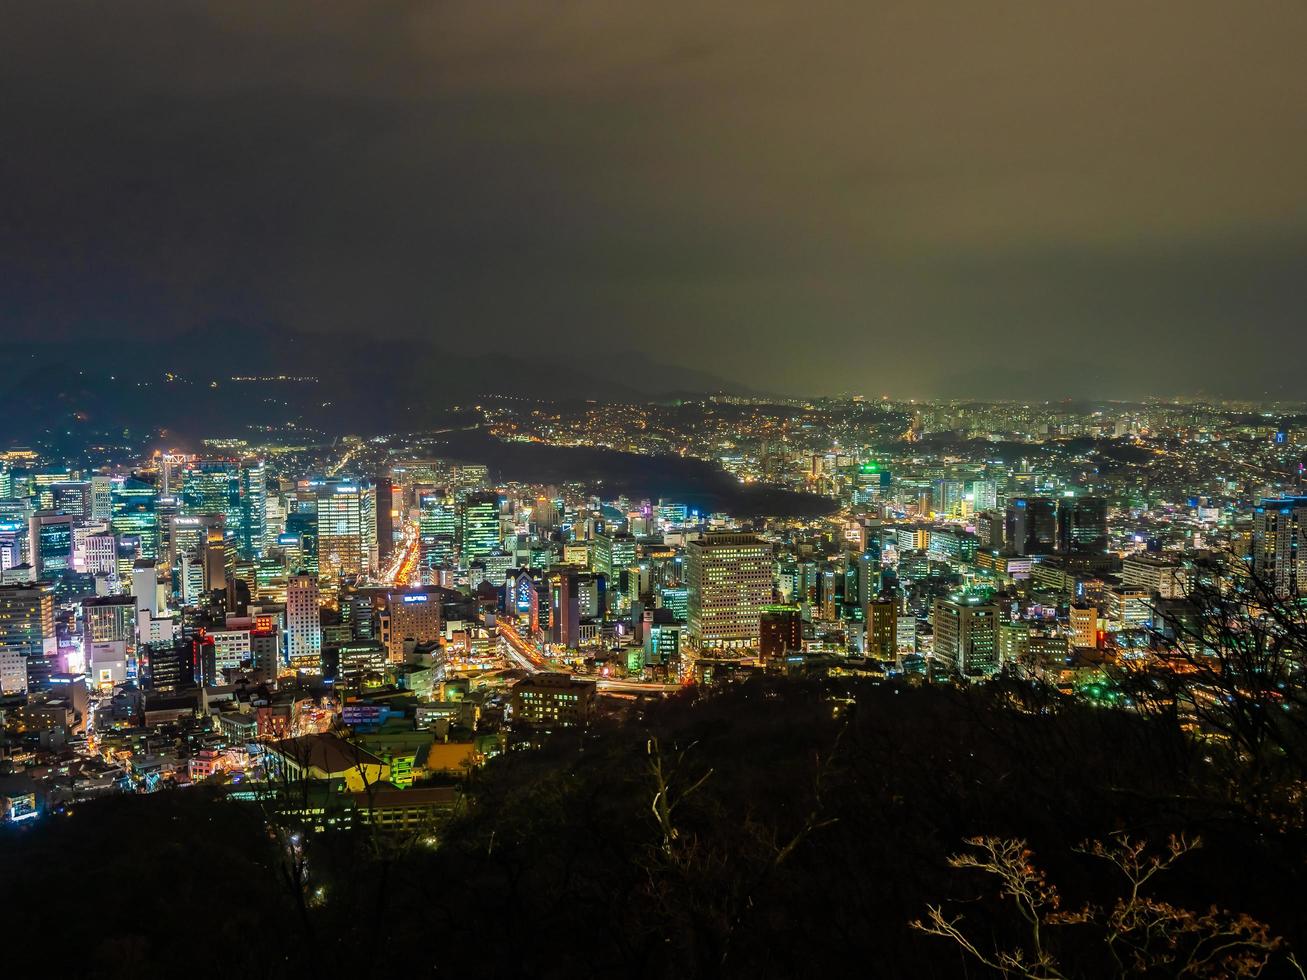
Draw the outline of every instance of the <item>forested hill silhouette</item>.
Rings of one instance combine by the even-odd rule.
[[[66,936],[66,921],[48,912],[90,868],[114,889],[96,904],[96,928],[82,951],[89,977],[174,977],[179,963],[193,976],[321,976],[325,963],[340,976],[696,977],[999,976],[973,965],[957,946],[912,928],[932,904],[959,910],[961,928],[1006,948],[1023,943],[1024,922],[996,882],[947,860],[978,836],[1020,840],[1059,890],[1067,917],[1043,930],[1043,943],[1063,969],[1040,977],[1293,976],[1285,959],[1305,938],[1301,823],[1232,795],[1206,747],[1136,715],[1075,705],[1039,710],[1019,688],[911,688],[855,682],[756,678],[717,695],[688,691],[623,723],[607,721],[498,757],[465,787],[466,810],[441,832],[438,848],[426,838],[377,840],[362,831],[306,835],[307,903],[284,872],[288,857],[264,828],[256,805],[218,802],[202,787],[87,803],[23,831],[0,834],[0,860],[9,890],[8,925],[31,943]],[[1181,830],[1202,843],[1143,889],[1162,934],[1152,951],[1162,958],[1210,935],[1209,907],[1263,922],[1278,944],[1267,971],[1146,969],[1117,968],[1099,930],[1072,915],[1082,908],[1110,909],[1123,892],[1116,870],[1080,846],[1123,834],[1157,848]],[[213,949],[196,956],[197,927]],[[1159,905],[1196,914],[1164,918]]]
[[[708,461],[673,455],[642,455],[595,447],[552,446],[540,443],[502,441],[479,430],[463,430],[441,435],[434,451],[454,459],[488,464],[495,479],[536,483],[580,482],[591,486],[608,500],[622,494],[638,499],[669,499],[704,513],[725,512],[741,518],[767,517],[816,517],[835,512],[837,501],[815,494],[799,493],[768,485],[742,484],[735,477]]]

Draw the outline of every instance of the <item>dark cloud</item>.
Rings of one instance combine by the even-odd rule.
[[[433,336],[466,346],[649,347],[663,362],[701,364],[764,388],[932,394],[1141,393],[1201,389],[1256,394],[1289,378],[1280,367],[1307,354],[1302,311],[1307,300],[1307,74],[1301,66],[1307,7],[1295,2],[1203,0],[1077,4],[875,2],[486,2],[72,3],[6,4],[0,16],[0,329],[13,335],[78,337],[115,330],[141,337],[227,318],[373,336]]]

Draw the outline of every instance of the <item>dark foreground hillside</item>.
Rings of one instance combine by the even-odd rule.
[[[1028,928],[991,874],[947,864],[970,837],[1022,838],[1061,897],[1040,934],[1051,964],[1013,976],[1238,976],[1243,960],[1202,957],[1256,931],[1207,912],[1213,905],[1266,923],[1267,976],[1296,975],[1287,957],[1307,943],[1307,848],[1290,811],[1233,797],[1216,747],[1190,743],[1136,717],[1087,708],[1047,712],[995,687],[976,692],[758,680],[710,698],[687,697],[662,705],[638,723],[511,753],[477,775],[467,813],[447,827],[437,848],[429,837],[388,845],[365,835],[310,835],[298,886],[283,848],[250,806],[215,802],[199,789],[104,801],[0,841],[7,935],[48,953],[52,970],[94,976],[802,977],[993,976],[951,940],[923,934],[908,924],[939,902],[981,951],[1030,949]],[[1170,834],[1202,839],[1143,887],[1164,952],[1108,946],[1094,922],[1052,921],[1089,903],[1105,911],[1130,888],[1110,862],[1076,848],[1120,833],[1160,854]]]

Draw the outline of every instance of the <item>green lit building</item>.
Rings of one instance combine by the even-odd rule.
[[[146,559],[158,558],[159,540],[159,527],[157,509],[158,496],[155,485],[132,479],[115,482],[111,490],[111,528],[121,541],[130,540],[135,543],[138,557]]]
[[[501,548],[500,533],[499,500],[496,494],[475,494],[469,496],[463,504],[463,512],[460,561],[465,567],[474,561],[483,560]]]

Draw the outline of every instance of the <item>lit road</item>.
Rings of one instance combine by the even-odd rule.
[[[498,623],[498,631],[501,641],[501,647],[511,661],[521,668],[533,672],[566,673],[549,662],[540,649],[531,641],[521,636],[516,627],[505,619],[500,619]]]
[[[329,468],[326,475],[330,477],[333,477],[341,473],[348,465],[351,460],[357,453],[360,447],[357,444],[347,449],[338,462]]]
[[[506,620],[499,620],[498,627],[501,646],[510,661],[522,669],[533,672],[572,673],[549,660],[538,647],[519,633],[515,626]],[[681,684],[661,684],[613,679],[596,678],[596,693],[617,696],[647,694],[668,694],[681,690]]]
[[[405,587],[412,584],[419,558],[420,546],[419,538],[416,528],[410,524],[405,528],[403,543],[397,551],[391,565],[382,575],[382,583]]]
[[[665,694],[672,693],[682,690],[682,685],[676,684],[663,684],[607,679],[600,679],[596,680],[596,689],[599,694],[641,694],[660,693]]]

